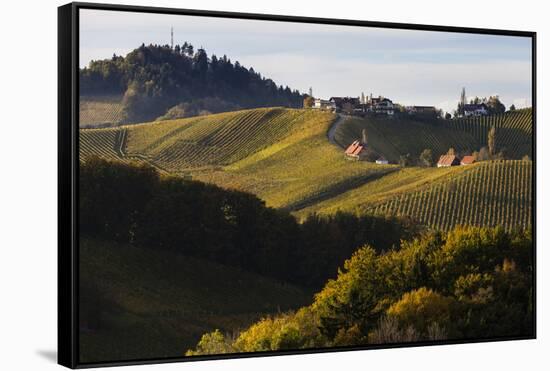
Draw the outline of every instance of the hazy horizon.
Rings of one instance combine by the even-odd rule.
[[[81,10],[80,25],[80,68],[88,65],[91,60],[110,58],[113,54],[124,55],[142,44],[170,44],[170,28],[174,27],[174,44],[192,43],[195,48],[203,47],[209,55],[226,56],[274,80],[278,85],[286,85],[303,93],[312,87],[314,96],[324,98],[335,96],[383,95],[405,105],[434,105],[450,113],[455,108],[463,86],[469,97],[499,95],[507,108],[514,103],[518,108],[531,106],[531,39],[526,37],[485,35],[429,31],[400,30],[363,27],[310,24],[174,15],[92,10]]]

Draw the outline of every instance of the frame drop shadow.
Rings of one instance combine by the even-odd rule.
[[[55,350],[37,350],[36,353],[37,354],[47,360],[54,363],[57,363],[57,351]]]

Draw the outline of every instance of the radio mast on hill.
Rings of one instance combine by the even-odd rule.
[[[173,32],[173,27],[171,27],[171,49],[174,49],[174,45]]]

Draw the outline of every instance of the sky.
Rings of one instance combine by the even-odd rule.
[[[455,109],[463,86],[468,97],[498,95],[507,108],[513,103],[517,108],[531,106],[531,39],[526,37],[485,35],[429,31],[401,30],[366,27],[312,24],[190,16],[90,10],[82,9],[80,17],[80,66],[84,67],[92,60],[110,58],[113,54],[124,55],[142,44],[170,44],[170,28],[174,28],[174,44],[192,43],[196,49],[202,46],[209,55],[228,56],[233,62],[237,61],[282,85],[306,92],[312,87],[314,96],[327,99],[334,96],[382,95],[404,105],[433,105],[448,112]]]

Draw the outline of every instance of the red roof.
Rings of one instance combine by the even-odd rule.
[[[448,166],[452,166],[454,164],[458,163],[458,158],[454,155],[442,155],[439,160],[438,163],[438,165]]]
[[[364,148],[364,147],[360,142],[356,140],[351,144],[348,147],[345,151],[345,154],[352,156],[358,156]]]
[[[470,156],[472,155],[468,156],[464,156],[461,161],[461,164],[464,165],[472,164],[476,161],[475,160],[474,156]]]

